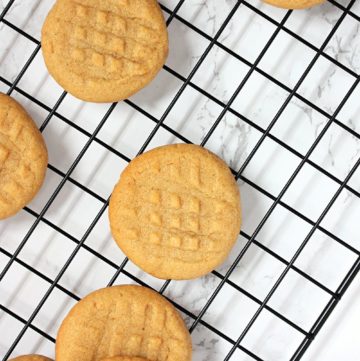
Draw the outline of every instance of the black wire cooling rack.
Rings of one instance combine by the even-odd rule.
[[[360,23],[360,17],[351,11],[356,0],[349,1],[345,6],[334,0],[328,1],[342,13],[319,48],[286,27],[286,23],[293,11],[287,11],[280,23],[247,1],[234,1],[234,6],[213,38],[179,15],[179,10],[186,0],[179,0],[172,11],[162,4],[163,11],[168,14],[167,26],[175,19],[207,40],[209,44],[186,78],[167,65],[164,70],[183,83],[159,119],[130,100],[124,101],[131,107],[153,122],[154,126],[149,136],[138,150],[138,154],[143,153],[159,130],[164,129],[184,142],[191,143],[188,139],[164,122],[186,88],[191,87],[221,107],[222,111],[200,143],[204,147],[227,113],[231,113],[260,132],[261,136],[239,170],[233,172],[236,179],[246,183],[271,199],[272,204],[251,235],[241,232],[246,242],[225,274],[215,271],[211,274],[220,281],[198,314],[194,314],[176,302],[172,302],[189,320],[189,328],[191,333],[200,325],[210,330],[220,338],[226,340],[231,346],[224,360],[230,360],[236,351],[240,350],[251,359],[262,361],[261,357],[244,345],[243,341],[263,311],[267,310],[301,335],[301,340],[290,360],[300,360],[327,320],[357,274],[360,267],[360,251],[344,240],[322,227],[321,223],[332,207],[342,191],[346,190],[356,197],[360,198],[359,192],[347,183],[360,165],[360,158],[342,181],[311,160],[311,155],[332,124],[335,124],[359,140],[360,136],[356,131],[337,119],[339,113],[359,83],[360,79],[358,74],[324,51],[347,15]],[[25,319],[6,306],[0,305],[1,311],[19,322],[23,325],[3,356],[4,361],[8,359],[29,328],[49,341],[55,342],[55,338],[32,323],[55,288],[76,301],[81,298],[58,283],[79,251],[84,248],[113,268],[114,273],[107,285],[112,286],[121,272],[137,283],[148,287],[148,284],[126,269],[127,258],[119,265],[108,259],[85,243],[88,237],[108,207],[108,200],[72,178],[72,174],[82,158],[93,142],[98,143],[126,162],[131,161],[128,157],[98,138],[98,134],[115,108],[116,104],[111,105],[93,132],[88,132],[57,111],[67,95],[64,91],[53,107],[49,107],[19,87],[19,82],[32,64],[41,47],[40,41],[6,19],[6,15],[12,7],[16,6],[17,0],[9,0],[0,16],[1,22],[34,44],[35,48],[13,82],[0,76],[0,81],[7,86],[9,96],[15,91],[45,110],[48,114],[39,130],[44,131],[55,115],[70,127],[75,128],[86,137],[87,141],[66,173],[49,164],[49,168],[61,177],[61,181],[48,199],[44,207],[38,213],[28,207],[24,210],[34,217],[33,222],[14,252],[9,252],[0,246],[0,253],[6,257],[7,261],[0,275],[0,283],[15,263],[19,264],[29,272],[35,274],[48,284],[48,288],[29,317]],[[328,287],[297,267],[295,263],[311,238],[318,229],[356,256],[356,261],[347,269],[347,273],[335,292]],[[269,305],[269,301],[291,269],[330,296],[330,300],[321,311],[312,326],[306,330]],[[244,176],[244,171],[257,153],[261,145],[268,137],[300,159],[300,163],[276,197]],[[298,93],[299,88],[319,57],[323,57],[343,70],[352,77],[353,84],[332,115],[327,112]],[[102,203],[102,207],[87,229],[82,238],[78,239],[46,218],[47,211],[68,181]],[[275,30],[254,62],[250,62],[220,42],[219,37],[240,7],[246,7],[268,21],[275,26]],[[258,65],[281,30],[313,50],[315,55],[293,88],[289,87],[276,79],[270,74],[260,69]],[[286,100],[265,130],[232,108],[233,102],[255,71],[287,92]],[[197,71],[215,45],[226,52],[227,56],[235,58],[248,66],[249,70],[234,92],[229,101],[225,103],[197,85],[192,81]],[[297,98],[326,118],[326,123],[304,156],[270,132],[292,99]],[[311,220],[305,215],[285,203],[282,198],[306,163],[337,184],[337,190],[321,214],[316,221]],[[52,278],[22,260],[21,253],[27,242],[40,223],[44,223],[56,232],[74,242],[76,246],[56,277]],[[310,225],[310,231],[289,261],[257,241],[257,237],[278,204]],[[265,298],[261,300],[230,279],[234,270],[240,264],[252,245],[258,247],[282,263],[285,267]],[[204,316],[225,285],[251,299],[258,307],[246,325],[240,329],[236,339],[231,338],[220,330],[204,320]],[[163,294],[172,281],[164,282],[158,291]],[[309,301],[308,307],[313,307]]]

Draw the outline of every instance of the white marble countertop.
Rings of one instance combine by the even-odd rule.
[[[289,12],[263,4],[260,0],[249,0],[240,6],[149,144],[147,150],[159,145],[187,140],[197,144],[201,143],[238,86],[250,71],[252,73],[205,146],[224,158],[235,171],[244,170],[239,181],[242,196],[243,232],[228,260],[214,273],[194,281],[170,282],[164,294],[188,312],[184,316],[190,327],[300,162],[338,107],[360,73],[360,0],[356,1],[246,168],[243,165],[351,0],[338,0],[339,5],[328,2],[313,9]],[[122,169],[135,156],[237,2],[236,0],[186,0],[169,25],[170,54],[166,65],[152,84],[126,102],[119,102],[89,147],[87,141],[109,109],[109,104],[86,104],[67,94],[43,131],[49,149],[49,168],[44,187],[29,207],[14,218],[0,222],[0,273],[8,262],[64,176],[76,161],[76,167],[0,283],[0,358],[1,360],[100,211]],[[353,92],[193,332],[194,361],[222,361],[360,156],[360,85]],[[360,254],[360,168],[350,180],[240,345],[264,360],[289,360],[305,336],[275,315],[281,314],[307,333]],[[75,302],[93,290],[106,286],[125,257],[115,245],[109,232],[107,212],[103,213],[51,293],[27,329],[11,356],[35,352],[54,357],[54,339],[61,320]],[[55,0],[15,0],[0,25],[0,90],[6,93],[31,55],[35,57],[11,94],[26,107],[40,128],[63,92],[46,71],[41,52],[37,47],[44,18]],[[303,358],[308,361],[358,361],[359,355],[360,309],[357,301],[360,289],[357,278]],[[114,284],[133,283],[139,280],[160,291],[163,282],[145,274],[129,261]],[[252,66],[275,31],[283,21],[283,26],[255,69]],[[162,0],[166,19],[177,4],[177,0]],[[230,360],[241,361],[254,359],[238,348]],[[15,25],[33,38],[25,38],[11,26]],[[327,290],[321,289],[303,275],[308,275]],[[9,1],[0,0],[0,14]],[[86,151],[78,163],[77,157],[85,146]]]

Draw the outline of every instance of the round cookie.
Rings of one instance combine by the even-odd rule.
[[[53,361],[53,360],[47,357],[41,355],[37,355],[34,354],[30,355],[26,355],[17,357],[9,360],[10,361]]]
[[[307,8],[324,3],[326,1],[324,0],[265,0],[263,1],[267,3],[281,8],[290,9],[303,9]]]
[[[95,291],[84,298],[74,306],[64,320],[58,332],[56,346],[56,361],[99,361],[114,356],[121,355],[131,357],[141,357],[153,361],[190,361],[192,348],[190,336],[181,317],[174,307],[163,297],[151,290],[141,286],[114,286]]]
[[[112,357],[107,357],[102,359],[101,361],[149,361],[141,357],[135,357],[119,356],[116,356]]]
[[[222,160],[212,153],[199,146],[186,144],[179,144],[160,147],[145,153],[134,159],[123,172],[111,196],[109,210],[110,225],[114,239],[129,259],[145,271],[156,277],[164,279],[192,279],[210,272],[225,260],[239,235],[241,219],[240,200],[238,187],[228,167]]]
[[[0,93],[0,220],[15,214],[33,199],[39,190],[44,180],[48,161],[47,150],[43,138],[36,125],[20,104],[10,97],[4,94]]]
[[[47,17],[42,30],[42,48],[45,62],[49,72],[62,87],[70,93],[83,100],[95,102],[115,102],[129,97],[147,85],[156,75],[164,65],[168,52],[168,38],[166,25],[159,5],[156,0],[58,0]]]

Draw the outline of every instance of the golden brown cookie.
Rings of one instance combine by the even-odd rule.
[[[56,350],[56,361],[99,361],[114,356],[121,355],[131,357],[141,357],[153,361],[190,361],[192,348],[190,336],[181,317],[174,307],[163,297],[151,290],[141,286],[115,286],[99,290],[88,295],[74,306],[64,320],[57,335]]]
[[[116,356],[112,357],[108,357],[101,360],[102,361],[149,361],[145,359],[144,358],[136,357],[119,356]]]
[[[32,200],[39,190],[44,180],[48,160],[46,147],[43,138],[36,125],[20,104],[10,97],[4,94],[0,93],[0,219],[6,218],[16,213]]]
[[[206,274],[222,263],[226,258],[238,237],[240,229],[241,216],[239,190],[233,176],[225,163],[214,154],[196,145],[178,144],[156,148],[134,159],[123,172],[118,183],[115,187],[110,201],[109,216],[112,233],[118,245],[129,258],[142,269],[158,278],[167,279],[190,279]]]
[[[53,361],[53,360],[47,357],[39,355],[31,354],[33,355],[26,355],[17,357],[9,360],[10,361]]]
[[[290,9],[303,9],[318,5],[325,2],[325,0],[264,0],[264,2],[281,8]]]
[[[61,86],[70,93],[83,100],[95,102],[112,102],[124,99],[134,94],[148,84],[164,65],[168,51],[168,39],[166,25],[160,8],[156,0],[58,0],[47,17],[42,30],[42,48],[45,62],[50,73]]]

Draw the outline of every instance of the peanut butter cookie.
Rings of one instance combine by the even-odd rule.
[[[214,154],[196,145],[178,144],[160,147],[143,154],[133,160],[123,172],[118,183],[115,187],[110,201],[109,216],[112,233],[118,245],[133,262],[145,271],[159,278],[166,279],[189,279],[198,277],[211,271],[225,260],[239,235],[241,219],[240,200],[238,187],[227,165]]]
[[[141,361],[130,357],[138,357],[153,361],[191,361],[191,341],[189,333],[177,310],[163,297],[151,290],[141,286],[115,286],[95,291],[88,295],[74,306],[63,322],[58,333],[56,345],[56,361],[100,361],[117,355],[128,356],[124,361]],[[114,361],[122,361],[122,359],[114,358]]]
[[[15,214],[33,199],[39,190],[44,180],[48,161],[47,150],[43,138],[36,125],[20,104],[10,97],[4,94],[0,93],[0,219],[6,218]]]
[[[42,48],[45,62],[50,73],[61,86],[70,93],[83,100],[95,102],[112,102],[124,99],[135,93],[148,84],[160,70],[165,62],[168,51],[168,39],[166,25],[160,8],[156,0],[58,0],[47,17],[42,30]]]
[[[113,357],[105,358],[100,361],[149,361],[145,359],[144,358],[136,357],[119,356],[115,356]]]
[[[288,9],[303,9],[307,8],[324,3],[326,1],[324,0],[263,0],[267,3],[273,5],[277,7]]]
[[[9,360],[10,361],[53,361],[53,360],[44,356],[38,355],[32,354],[34,355],[26,355],[17,357]]]

